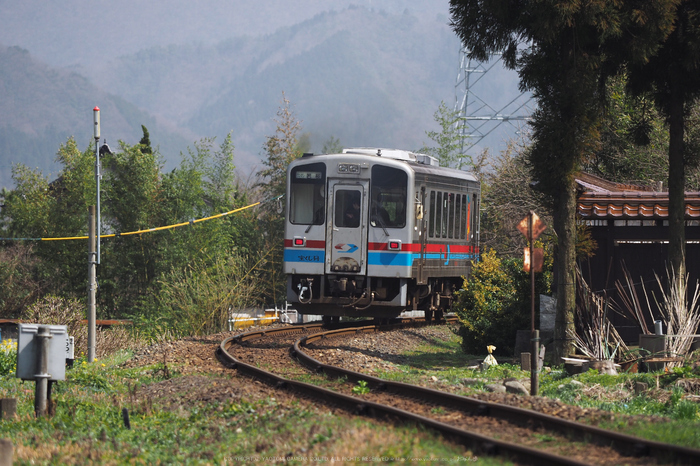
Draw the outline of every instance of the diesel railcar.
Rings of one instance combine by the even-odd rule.
[[[322,315],[327,319],[340,316],[391,318],[406,310],[424,310],[428,319],[439,316],[451,306],[455,290],[461,286],[463,276],[468,276],[479,253],[479,219],[480,183],[472,173],[439,166],[435,157],[400,150],[357,148],[343,150],[341,154],[305,155],[290,164],[287,171],[286,214],[284,249],[284,271],[287,276],[287,298],[300,313]]]

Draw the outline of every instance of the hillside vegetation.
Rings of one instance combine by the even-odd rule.
[[[50,67],[33,59],[29,52],[18,47],[0,47],[0,105],[0,187],[12,187],[11,170],[13,164],[20,163],[33,168],[38,168],[47,175],[56,175],[60,167],[55,161],[60,145],[72,136],[83,145],[89,144],[93,136],[92,124],[94,107],[99,106],[102,112],[103,135],[110,143],[116,143],[118,139],[137,141],[141,131],[141,124],[148,126],[159,140],[163,151],[186,147],[185,139],[159,125],[153,116],[121,98],[101,90],[84,77],[76,73]]]

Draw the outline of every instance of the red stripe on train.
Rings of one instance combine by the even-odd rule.
[[[472,245],[454,244],[428,244],[426,247],[426,253],[446,253],[449,245],[450,253],[473,253],[475,249]],[[420,253],[421,249],[421,243],[405,243],[401,245],[401,252],[411,252]],[[368,251],[383,251],[388,250],[388,242],[370,242],[368,245]]]
[[[326,243],[324,240],[306,240],[305,248],[320,249],[325,249]],[[284,239],[284,247],[289,248],[294,247],[292,239]]]

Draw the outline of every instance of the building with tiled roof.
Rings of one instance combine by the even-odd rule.
[[[580,265],[585,278],[594,290],[607,293],[616,302],[620,301],[615,285],[616,280],[624,284],[623,264],[629,271],[636,284],[636,292],[641,301],[647,304],[640,285],[643,281],[648,293],[652,291],[659,297],[654,273],[665,279],[668,244],[668,192],[663,190],[660,184],[655,189],[643,186],[614,183],[592,175],[581,173],[576,178],[579,192],[577,206],[579,220],[587,225],[597,246],[594,256]],[[700,192],[686,192],[686,266],[693,284],[700,275]],[[639,331],[636,324],[617,317],[612,321],[625,340],[636,343]],[[650,295],[649,300],[655,309],[654,298]]]

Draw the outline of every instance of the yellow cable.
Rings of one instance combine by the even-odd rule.
[[[261,204],[261,201],[247,206],[235,209],[230,211],[199,219],[194,220],[191,222],[186,222],[165,226],[152,228],[129,232],[114,234],[100,235],[100,238],[106,238],[139,234],[175,228],[205,221],[218,218],[245,210]],[[39,238],[39,240],[44,241],[74,240],[83,239],[88,239],[88,236],[81,236],[77,237],[67,237],[45,238]]]

